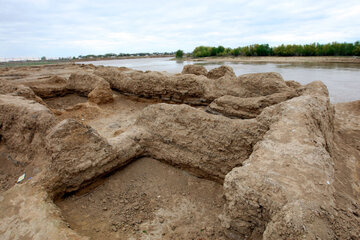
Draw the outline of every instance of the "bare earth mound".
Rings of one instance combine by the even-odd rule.
[[[186,66],[182,73],[176,74],[87,65],[54,65],[40,67],[0,68],[0,239],[248,239],[360,239],[360,101],[330,105],[327,88],[322,82],[314,82],[304,86],[292,81],[285,81],[279,73],[248,74],[236,76],[230,67],[224,66],[208,71],[200,66]]]

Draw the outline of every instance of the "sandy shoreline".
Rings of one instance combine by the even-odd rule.
[[[137,59],[156,58],[163,58],[172,57],[175,55],[159,55],[157,56],[128,56],[112,58],[113,57],[103,58],[89,58],[79,59],[59,60],[42,60],[26,61],[28,60],[19,61],[1,62],[0,60],[0,67],[8,67],[35,66],[39,66],[52,64],[52,65],[56,64],[57,65],[68,64],[86,62],[98,61],[115,60]]]
[[[327,57],[323,56],[309,57],[279,57],[275,56],[253,57],[255,56],[247,57],[236,57],[227,56],[223,57],[210,57],[198,58],[184,57],[181,61],[208,62],[237,62],[260,63],[343,63],[360,64],[360,57]],[[95,61],[118,60],[132,59],[155,58],[159,58],[172,57],[170,56],[146,56],[142,57],[138,56],[134,56],[130,57],[105,58],[85,59],[79,59],[66,61],[60,60],[38,61],[24,61],[4,62],[0,62],[0,67],[13,67],[26,66],[55,64],[57,65],[77,63]],[[170,61],[179,60],[175,58],[171,58]]]
[[[185,58],[184,60],[198,61],[215,62],[259,62],[290,63],[308,63],[306,62],[315,63],[351,63],[360,64],[360,57],[326,57],[322,56],[316,57],[279,57],[275,56],[257,57],[215,57],[193,58]]]

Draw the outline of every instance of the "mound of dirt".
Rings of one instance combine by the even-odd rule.
[[[114,100],[112,91],[108,82],[105,83],[101,82],[89,93],[88,98],[90,102],[93,102],[97,104],[103,104],[112,102]]]
[[[95,74],[103,78],[110,83],[111,87],[123,93],[132,94],[142,97],[153,98],[158,98],[167,101],[200,105],[206,105],[215,99],[225,95],[241,97],[253,97],[264,96],[285,91],[290,91],[294,89],[288,86],[279,74],[273,73],[253,74],[249,74],[236,77],[231,67],[226,66],[222,66],[209,72],[210,76],[217,78],[216,80],[200,75],[179,74],[173,75],[157,72],[145,72],[130,70],[131,69],[122,70],[104,67],[96,70]]]
[[[335,233],[329,218],[336,216],[333,184],[334,178],[333,160],[328,150],[332,144],[333,124],[334,112],[329,102],[327,94],[323,94],[321,90],[314,96],[312,88],[326,88],[323,84],[319,85],[315,83],[306,87],[312,90],[304,95],[265,109],[257,119],[270,123],[269,130],[256,145],[249,159],[244,162],[242,167],[233,169],[226,177],[224,186],[227,202],[223,221],[228,236],[239,236],[246,239],[250,238],[281,239],[298,239],[300,235],[306,239],[314,239],[318,237],[322,239],[335,239]],[[274,114],[281,118],[273,118]]]
[[[45,145],[45,137],[48,130],[55,122],[55,117],[48,108],[32,100],[25,99],[19,96],[5,95],[0,95],[0,172],[1,190],[6,190],[14,185],[19,177],[25,173],[26,179],[33,177],[39,173],[43,169],[47,159],[47,153]]]
[[[233,168],[241,165],[244,160],[251,154],[252,148],[267,130],[266,126],[254,120],[233,120],[220,116],[208,114],[202,110],[196,109],[186,105],[155,104],[145,108],[135,123],[135,128],[142,129],[145,133],[139,143],[145,148],[147,153],[154,158],[168,162],[173,165],[179,166],[199,176],[222,181],[225,175]]]
[[[49,130],[55,122],[55,117],[47,107],[32,100],[28,100],[18,96],[4,95],[0,95],[0,130],[1,142],[5,144],[8,150],[14,152],[17,156],[12,157],[17,159],[21,162],[32,162],[35,157],[39,154],[44,154],[44,138]]]
[[[297,96],[299,95],[294,91],[283,91],[285,92],[271,94],[266,96],[256,97],[243,98],[231,96],[226,95],[216,99],[208,106],[208,111],[212,113],[219,113],[226,116],[231,117],[240,118],[244,118],[248,119],[257,117],[262,111],[265,108],[272,105],[277,104]]]
[[[16,96],[21,96],[27,99],[33,100],[42,104],[44,104],[44,103],[41,98],[37,96],[31,88],[25,86],[20,84],[16,84],[9,82],[5,80],[0,79],[0,94],[6,94]]]
[[[62,77],[58,76],[53,76],[51,77],[34,81],[30,81],[24,82],[24,85],[29,86],[36,94],[38,96],[42,98],[49,98],[59,96],[63,96],[69,93],[68,88],[67,90],[68,80]]]
[[[69,78],[69,82],[67,88],[72,90],[81,95],[86,96],[93,90],[98,86],[108,86],[109,84],[105,80],[98,76],[92,74],[84,73],[73,73]]]
[[[236,76],[232,68],[228,66],[221,66],[217,68],[215,68],[213,69],[208,72],[206,76],[211,79],[218,79],[222,77],[231,78],[236,78]]]
[[[182,74],[191,74],[207,76],[208,71],[207,71],[205,67],[201,65],[185,65],[182,71]]]
[[[240,83],[246,90],[249,93],[247,97],[251,97],[264,96],[285,91],[289,89],[288,85],[283,79],[279,73],[269,72],[267,73],[244,74],[238,77],[238,80]]]

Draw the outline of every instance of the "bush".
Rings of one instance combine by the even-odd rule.
[[[202,46],[198,46],[200,47],[196,47],[193,52],[193,57],[206,57],[210,56],[210,47]]]
[[[176,58],[182,58],[184,54],[185,53],[181,50],[177,50],[176,53]]]
[[[353,51],[353,55],[356,56],[360,56],[360,46],[356,46]]]

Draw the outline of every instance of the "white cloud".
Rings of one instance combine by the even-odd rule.
[[[352,42],[360,39],[360,2],[356,0],[339,1],[331,0],[296,0],[292,1],[284,0],[274,1],[256,0],[252,1],[220,0],[177,1],[165,0],[152,1],[134,0],[129,2],[117,1],[65,0],[61,1],[49,0],[0,0],[0,57],[33,56],[74,56],[93,53],[98,54],[109,52],[139,52],[172,51],[179,49],[190,51],[198,45],[222,45],[226,47],[235,47],[248,44],[261,43],[277,44],[343,41]]]

